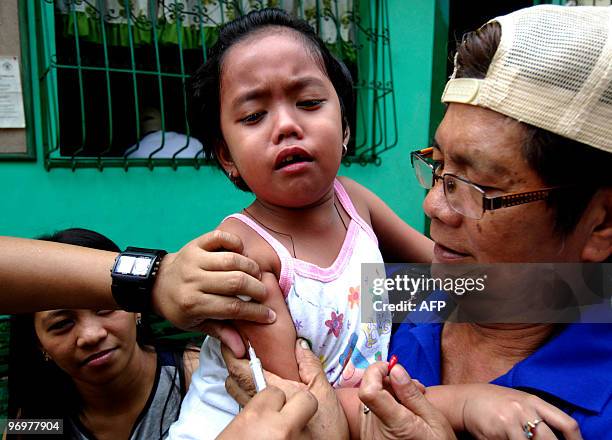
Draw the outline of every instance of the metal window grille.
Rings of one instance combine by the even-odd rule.
[[[573,5],[582,6],[608,6],[612,5],[612,1],[610,0],[569,0],[565,2],[569,6],[575,6]]]
[[[534,5],[543,4],[550,4],[568,6],[608,6],[612,5],[612,0],[534,0]]]
[[[208,162],[198,141],[192,135],[186,82],[190,75],[206,58],[206,50],[217,38],[220,25],[251,10],[269,6],[280,7],[310,22],[332,50],[350,69],[354,79],[356,102],[352,118],[353,138],[345,163],[380,164],[380,154],[397,145],[397,121],[391,62],[387,4],[385,0],[364,1],[350,0],[28,0],[23,6],[27,27],[29,58],[34,83],[32,123],[39,134],[35,138],[42,143],[46,168],[118,167],[199,166]]]

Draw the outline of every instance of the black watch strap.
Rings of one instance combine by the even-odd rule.
[[[150,310],[151,304],[151,296],[152,288],[156,278],[161,261],[167,253],[165,250],[128,247],[116,257],[115,262],[111,271],[112,283],[112,294],[117,304],[124,310],[131,312],[140,312]]]

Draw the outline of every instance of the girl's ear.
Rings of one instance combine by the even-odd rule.
[[[221,165],[225,171],[227,173],[232,171],[236,168],[228,148],[224,140],[221,140],[216,144],[215,149],[215,153],[218,160]]]
[[[346,125],[344,130],[343,143],[344,144],[348,145],[350,138],[351,133],[349,123],[348,125],[348,121],[347,120]]]

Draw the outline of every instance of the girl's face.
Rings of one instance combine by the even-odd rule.
[[[218,147],[218,155],[225,170],[238,173],[260,200],[283,207],[304,207],[315,203],[333,190],[333,181],[341,163],[343,137],[340,105],[335,89],[316,58],[295,33],[288,30],[260,33],[236,44],[226,54],[222,66],[220,94],[221,127],[225,144]]]
[[[136,315],[128,312],[107,310],[98,311],[80,309],[76,310],[54,310],[35,313],[34,325],[41,349],[65,372],[75,380],[91,384],[103,384],[113,379],[126,368],[136,349]]]

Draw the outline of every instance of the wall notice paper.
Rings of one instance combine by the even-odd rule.
[[[23,106],[23,99],[20,78],[19,63],[16,57],[0,56],[0,128],[25,128],[25,122]]]

